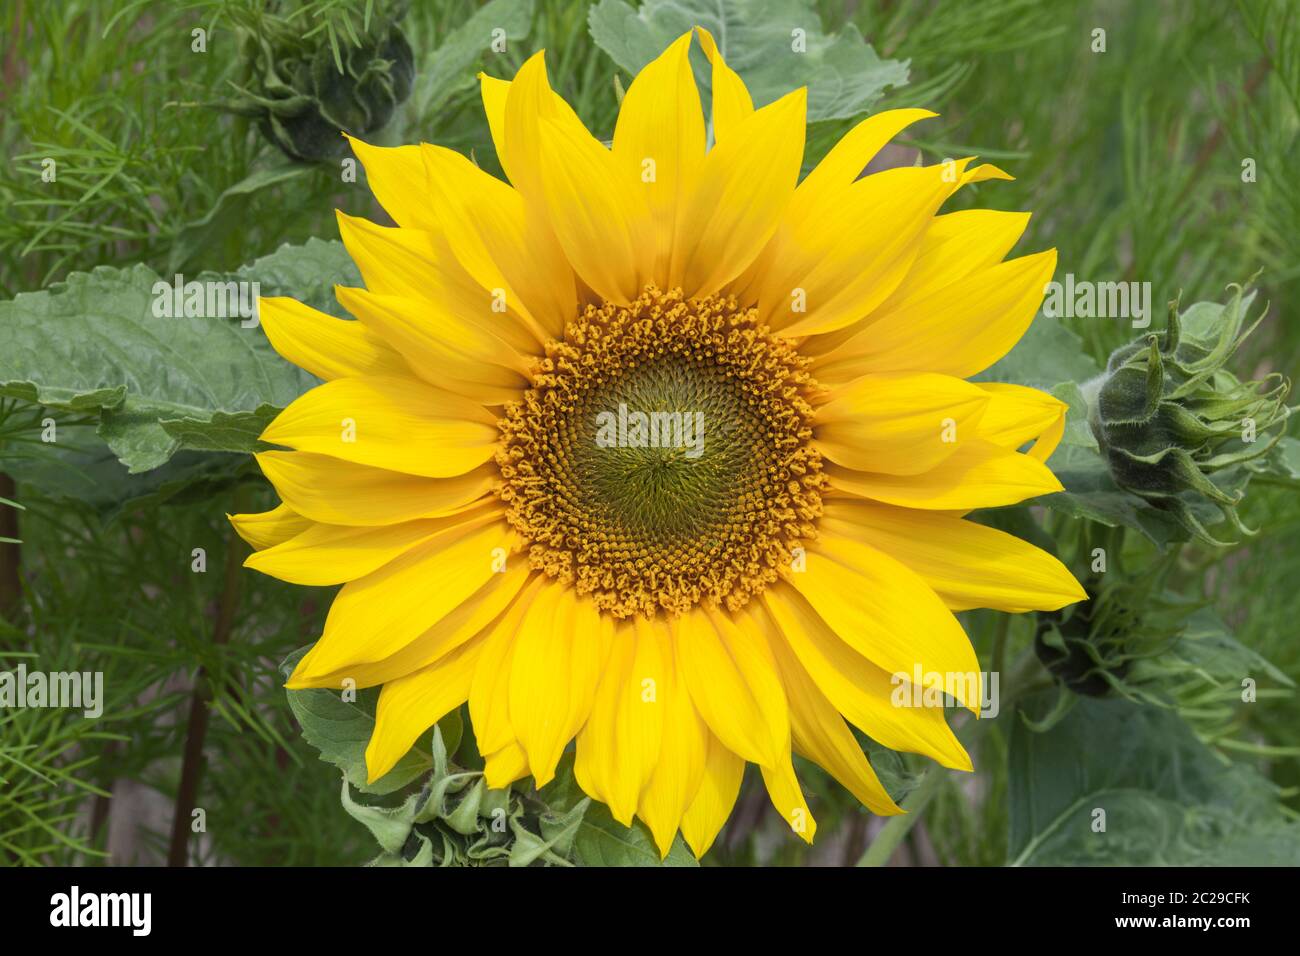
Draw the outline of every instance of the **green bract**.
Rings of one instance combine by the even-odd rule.
[[[1172,308],[1167,329],[1119,348],[1110,356],[1103,377],[1091,384],[1091,424],[1116,484],[1173,515],[1191,534],[1208,543],[1220,544],[1207,530],[1196,506],[1212,503],[1241,534],[1254,533],[1242,524],[1235,508],[1245,492],[1233,485],[1239,469],[1264,455],[1280,440],[1289,410],[1285,404],[1291,383],[1277,372],[1257,381],[1241,381],[1224,366],[1261,319],[1242,331],[1251,297],[1244,299],[1239,287],[1233,301],[1202,328],[1190,326]]]

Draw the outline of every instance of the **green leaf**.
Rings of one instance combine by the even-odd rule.
[[[438,48],[431,53],[417,75],[411,98],[416,117],[429,117],[457,92],[471,85],[474,79],[472,68],[484,54],[489,52],[495,29],[503,30],[508,44],[527,38],[533,14],[533,0],[492,0],[477,10],[460,26],[449,34]]]
[[[253,196],[264,190],[305,176],[318,168],[308,163],[291,162],[255,171],[223,191],[211,208],[204,216],[185,225],[179,230],[171,246],[168,263],[169,272],[182,272],[194,264],[194,259],[208,249],[219,244],[242,224]]]
[[[0,470],[11,475],[22,486],[24,497],[39,497],[54,501],[78,501],[93,507],[104,520],[111,520],[129,508],[151,503],[180,502],[197,498],[207,499],[234,483],[247,462],[225,456],[214,456],[183,450],[163,466],[143,474],[132,475],[96,433],[94,425],[62,424],[57,425],[57,441],[48,444],[10,445],[0,456]]]
[[[1050,390],[1059,383],[1068,382],[1084,383],[1102,372],[1099,365],[1091,358],[1079,337],[1058,320],[1040,314],[1034,320],[1025,334],[1009,353],[988,369],[972,377],[972,381],[1006,382]]]
[[[1070,381],[1061,383],[1050,389],[1051,394],[1065,403],[1068,407],[1065,430],[1061,440],[1061,445],[1083,448],[1099,452],[1099,445],[1089,423],[1089,405],[1077,382]]]
[[[648,830],[637,820],[629,828],[615,820],[606,805],[592,801],[582,817],[572,841],[573,858],[581,866],[698,866],[698,862],[678,834],[666,858],[661,859],[658,849]],[[553,814],[565,814],[588,799],[577,785],[573,772],[574,755],[571,751],[564,754],[557,768],[555,778],[538,793]]]
[[[675,839],[668,855],[661,860],[659,851],[648,831],[638,820],[629,828],[614,820],[605,804],[593,803],[584,816],[573,842],[574,859],[582,866],[620,867],[673,866],[699,866],[679,834]]]
[[[1080,698],[1070,712],[1043,733],[1032,732],[1021,719],[1014,722],[1009,745],[1009,859],[1015,865],[1294,865],[1300,861],[1300,826],[1282,815],[1272,783],[1248,766],[1224,763],[1202,744],[1172,710],[1140,706],[1125,700]],[[1046,716],[1052,694],[1039,695],[1025,702],[1024,714],[1033,720]],[[1094,832],[1095,810],[1105,810],[1105,832]]]
[[[1259,469],[1259,474],[1284,480],[1290,482],[1300,481],[1300,439],[1288,435],[1281,438],[1275,448],[1263,459]]]
[[[384,776],[372,784],[366,782],[365,752],[375,725],[374,713],[379,688],[355,690],[356,701],[345,702],[339,693],[325,689],[286,690],[291,709],[301,727],[304,739],[319,752],[321,759],[338,767],[343,771],[346,783],[365,793],[386,794],[400,789],[429,771],[433,765],[431,752],[420,746],[414,747]],[[279,670],[286,679],[308,649],[301,648],[283,661]]]
[[[258,325],[232,317],[168,317],[171,284],[140,264],[127,269],[96,268],[92,273],[75,273],[46,291],[22,294],[0,305],[0,324],[7,346],[0,358],[0,395],[69,411],[100,412],[100,435],[132,474],[160,467],[182,448],[245,453],[257,449],[256,436],[279,410],[315,384],[316,378],[279,358]],[[202,274],[196,280],[213,283],[204,290],[228,289],[215,283],[258,282],[261,296],[289,294],[316,307],[336,313],[331,288],[336,283],[356,284],[360,278],[340,243],[312,240],[301,246],[287,246],[228,275]]]
[[[908,61],[882,60],[851,23],[833,37],[823,33],[817,12],[808,0],[736,0],[722,4],[714,0],[645,0],[637,10],[622,0],[602,0],[588,12],[591,38],[631,75],[637,73],[673,41],[697,25],[709,30],[727,61],[743,78],[757,107],[765,105],[802,86],[808,86],[808,121],[846,119],[869,111],[888,88],[908,83]],[[711,73],[698,49],[693,55],[696,77],[704,103],[709,103]],[[804,50],[795,52],[796,30],[803,31]]]
[[[337,302],[334,293],[334,285],[360,286],[362,281],[360,273],[340,241],[311,238],[301,245],[284,244],[275,251],[242,266],[233,274],[234,278],[259,282],[262,297],[289,296],[319,310],[340,318],[350,317]]]

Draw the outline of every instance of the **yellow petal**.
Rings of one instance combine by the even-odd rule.
[[[539,119],[542,150],[540,157],[543,185],[542,194],[554,233],[575,271],[603,300],[627,304],[639,295],[646,275],[638,242],[646,228],[645,197],[634,190],[634,179],[618,167],[612,154],[583,127],[543,117]]]
[[[815,410],[815,445],[827,458],[847,467],[906,476],[931,469],[955,452],[960,438],[973,437],[991,399],[981,388],[954,377],[923,373],[863,376],[834,393],[831,401]]]
[[[476,191],[467,183],[457,183],[453,171],[461,167],[438,168],[438,190],[449,189],[448,180],[459,188],[455,202],[443,191],[436,194],[455,245],[443,234],[410,229],[385,227],[337,212],[340,236],[372,294],[405,298],[423,304],[429,313],[440,316],[452,311],[464,320],[474,320],[523,354],[540,354],[540,345],[554,334],[540,326],[507,281],[494,256],[509,264],[519,264],[529,238],[524,226],[522,201],[513,191],[449,151],[441,151],[473,169],[473,183],[480,185],[485,181],[495,184],[495,190]],[[542,247],[536,246],[528,251],[529,262],[548,263]],[[494,197],[503,201],[494,206],[489,200]],[[569,269],[562,261],[556,268]],[[475,225],[466,227],[465,217]]]
[[[802,792],[788,752],[783,761],[775,768],[759,767],[772,804],[780,816],[796,835],[810,844],[814,841],[816,824]]]
[[[1086,593],[1059,559],[1011,535],[946,514],[897,508],[866,501],[828,500],[818,526],[829,533],[866,540],[915,571],[954,611],[984,606],[1011,612],[1056,609],[1087,598]]]
[[[819,356],[831,351],[867,327],[877,315],[885,314],[915,299],[922,299],[975,272],[998,264],[1021,237],[1031,214],[980,209],[971,209],[934,217],[922,238],[919,251],[909,270],[897,287],[875,310],[851,325],[827,334],[811,337],[800,349],[809,355]]]
[[[419,146],[379,147],[368,144],[352,136],[348,136],[349,143],[365,170],[369,186],[382,207],[400,226],[424,230],[435,228],[436,219],[428,203],[428,187],[421,152]]]
[[[796,218],[783,228],[759,292],[760,315],[776,329],[789,336],[824,334],[851,324],[872,312],[902,281],[918,255],[924,233],[940,204],[958,188],[962,163],[950,171],[944,166],[897,168],[874,174],[839,191],[836,202],[826,204],[818,216]]]
[[[745,761],[727,748],[714,736],[710,735],[707,748],[704,771],[697,794],[682,818],[681,829],[684,838],[698,859],[708,851],[730,814],[742,783]]]
[[[344,377],[370,375],[393,376],[410,375],[411,371],[398,352],[358,322],[338,319],[289,298],[271,297],[258,299],[258,312],[262,327],[275,350],[288,361],[326,381]]]
[[[375,725],[365,754],[368,782],[373,783],[393,768],[411,748],[419,737],[468,698],[470,684],[482,647],[482,640],[464,645],[428,667],[384,684],[376,706]]]
[[[822,693],[845,718],[883,746],[893,750],[923,754],[950,768],[972,770],[971,760],[947,724],[942,707],[895,706],[894,693],[911,689],[910,680],[895,680],[893,676],[864,657],[840,638],[796,589],[782,581],[764,592],[764,605],[797,658]],[[909,693],[900,699],[911,701]]]
[[[344,246],[360,272],[367,288],[377,294],[423,298],[426,290],[438,283],[438,274],[434,264],[435,252],[432,233],[408,228],[386,227],[336,211],[336,219]]]
[[[853,734],[833,704],[819,688],[780,633],[771,633],[770,644],[779,667],[789,700],[794,745],[797,750],[827,771],[874,814],[893,815],[902,812],[882,785]]]
[[[568,266],[549,219],[543,185],[542,120],[557,121],[573,134],[586,130],[569,105],[549,88],[543,52],[538,52],[521,66],[508,91],[504,119],[506,171],[513,185],[523,197],[526,209],[524,244],[518,248],[517,276],[499,254],[498,261],[535,316],[557,336],[574,314],[576,294],[573,272]],[[530,277],[531,288],[524,287],[523,275]]]
[[[551,581],[537,596],[516,632],[510,668],[509,697],[510,721],[518,741],[528,756],[529,768],[539,788],[552,779],[562,751],[586,721],[609,648],[610,618],[601,615],[589,599],[579,598],[568,584]]]
[[[495,504],[488,504],[482,512],[372,527],[313,524],[294,538],[249,556],[244,563],[247,567],[291,583],[314,586],[323,586],[344,583],[364,576],[382,567],[402,554],[452,527],[502,518],[505,510]]]
[[[233,526],[243,540],[256,550],[271,548],[289,540],[312,526],[311,520],[296,513],[282,502],[269,512],[253,514],[227,515]]]
[[[799,89],[748,116],[706,156],[696,188],[678,219],[670,277],[673,284],[682,286],[687,296],[702,296],[716,292],[746,269],[772,237],[792,197],[803,153],[806,115],[806,90]]]
[[[677,221],[689,196],[693,193],[705,155],[705,128],[699,98],[689,60],[691,33],[686,33],[636,76],[622,102],[613,138],[612,153],[621,176],[638,185],[648,209],[653,247],[646,279],[663,288],[668,288],[671,256]],[[643,258],[648,250],[639,250]]]
[[[979,209],[960,211],[934,217],[923,238],[920,250],[912,268],[890,298],[882,304],[881,311],[889,309],[894,305],[931,294],[973,273],[1000,263],[1022,235],[1030,219],[1030,213]]]
[[[710,32],[702,27],[696,27],[696,32],[712,68],[711,89],[712,93],[711,122],[714,142],[720,142],[725,138],[729,138],[754,111],[752,100],[742,80],[737,73],[727,65]]]
[[[659,757],[639,800],[638,815],[647,824],[663,858],[667,856],[683,816],[697,794],[703,777],[707,746],[708,732],[691,701],[677,652],[673,645],[676,635],[669,636],[659,629],[654,635],[660,642],[660,654],[665,663],[664,679],[653,691],[662,709],[663,732]]]
[[[658,760],[663,733],[664,706],[658,690],[668,680],[663,653],[667,626],[661,618],[651,621],[639,616],[618,625],[604,673],[599,681],[590,716],[577,737],[575,775],[584,791],[607,804],[615,820],[631,827],[640,794]],[[664,638],[655,637],[655,630],[665,630]]]
[[[1007,353],[1026,331],[1041,301],[1056,264],[1056,250],[1049,251],[1004,262],[965,277],[928,296],[911,299],[887,313],[877,314],[859,333],[815,362],[815,376],[823,383],[832,384],[872,372],[921,370],[940,372],[964,378],[982,371]]]
[[[494,120],[490,113],[497,105],[484,102],[489,111],[489,126],[503,130],[504,149],[498,148],[499,154],[504,153],[503,167],[515,188],[531,199],[540,195],[541,179],[538,163],[542,149],[537,120],[545,116],[569,125],[581,127],[582,123],[567,102],[550,88],[548,79],[544,51],[537,51],[519,68],[506,93],[504,108],[499,120]]]
[[[365,290],[337,287],[337,294],[341,304],[401,351],[414,371],[425,381],[463,394],[465,385],[471,385],[485,402],[503,396],[508,400],[516,400],[530,379],[528,362],[514,347],[494,332],[484,316],[491,308],[485,300],[481,305],[482,311],[477,316],[467,307],[457,307],[453,296],[441,297],[442,307],[430,309],[428,301],[399,296],[376,295]],[[459,381],[459,386],[447,385],[448,376]]]
[[[469,712],[480,754],[488,755],[519,744],[510,717],[510,701],[511,665],[516,634],[531,610],[539,593],[549,580],[539,574],[531,580],[508,609],[486,632],[483,652],[470,689]],[[514,760],[508,760],[505,765],[514,770]],[[526,756],[520,747],[520,754],[526,767]],[[489,780],[490,787],[500,785]]]
[[[798,187],[796,207],[805,214],[814,213],[826,203],[836,201],[846,188],[859,179],[867,166],[880,150],[904,129],[918,121],[939,115],[928,110],[920,109],[899,109],[885,111],[868,117],[858,123],[836,143]]]
[[[352,666],[381,661],[404,649],[477,592],[493,573],[493,550],[508,553],[516,544],[514,532],[502,521],[473,521],[443,531],[370,574],[344,585],[332,603],[319,644],[314,648],[312,668],[318,673],[326,673]]]
[[[1067,422],[1066,415],[1068,409],[1063,409],[1056,421],[1042,432],[1031,448],[1027,450],[1026,454],[1043,463],[1047,462],[1063,438]]]
[[[318,642],[300,661],[286,686],[291,689],[318,687],[333,688],[343,687],[345,678],[357,688],[376,686],[427,667],[480,633],[511,605],[533,575],[525,557],[519,556],[508,561],[502,560],[499,573],[493,573],[485,583],[467,599],[436,622],[417,638],[381,660],[362,663],[350,663],[339,669],[322,669],[317,666],[317,650],[323,642]],[[331,640],[347,641],[347,635],[331,635]]]
[[[490,789],[503,789],[528,774],[526,754],[517,742],[511,741],[493,753],[485,755],[484,779]]]
[[[577,299],[573,274],[539,204],[531,210],[520,193],[480,169],[463,156],[443,147],[422,145],[434,203],[451,250],[463,268],[484,289],[529,327],[539,343],[559,335],[575,311]]]
[[[371,467],[426,477],[447,478],[466,474],[494,457],[498,435],[494,417],[475,401],[407,378],[349,378],[328,382],[300,396],[279,414],[260,436],[263,441]]]
[[[890,674],[913,675],[918,665],[923,675],[979,675],[979,661],[960,624],[935,593],[916,573],[880,550],[846,535],[819,531],[819,537],[810,545],[805,572],[790,573],[791,582],[842,640]],[[980,701],[963,694],[959,701],[973,710],[978,710]]]
[[[900,476],[851,470],[832,464],[824,470],[832,487],[855,495],[905,507],[943,511],[963,511],[1014,504],[1029,498],[1064,490],[1059,481],[1041,461],[980,439],[966,439],[958,442],[956,451],[932,470],[913,476]]]
[[[452,478],[432,479],[359,465],[323,455],[307,453],[270,451],[254,456],[264,474],[288,506],[313,521],[339,525],[385,525],[422,518],[439,517],[463,511],[486,496],[499,481],[499,473],[494,463],[485,464],[474,470]]]
[[[505,152],[505,117],[506,103],[510,87],[510,81],[499,79],[481,72],[477,75],[480,82],[480,93],[494,146],[503,170],[507,170],[507,162]]]
[[[678,639],[677,646],[683,675],[696,710],[726,747],[746,760],[772,767],[789,755],[789,726],[784,695],[771,665],[752,646],[753,636],[739,631],[723,614],[696,609],[677,619]],[[731,650],[737,645],[745,661],[745,671]],[[751,675],[758,675],[757,683],[751,683]]]
[[[936,217],[931,187],[939,188],[939,203],[966,184],[1011,176],[987,164],[969,170],[967,158],[925,168],[887,170],[857,181],[851,172],[862,145],[868,146],[906,117],[897,117],[883,127],[862,129],[862,141],[845,143],[845,153],[818,175],[817,169],[801,184],[777,233],[746,273],[729,289],[745,305],[758,303],[777,326],[799,324],[798,333],[813,336],[802,348],[811,355],[828,351],[871,320],[873,312],[894,303],[909,279],[919,275],[922,254],[933,261],[934,243],[952,230],[952,224],[938,225],[948,217]],[[833,262],[823,266],[820,275],[813,270],[826,255],[815,246],[833,237],[850,263],[841,279],[824,277]],[[975,254],[960,248],[947,248],[939,272],[964,275],[963,267]],[[909,223],[904,237],[876,227],[861,235],[861,219],[875,224],[893,221],[892,216]],[[874,256],[877,279],[864,279],[852,267]],[[902,189],[891,197],[901,210],[883,218],[881,195],[889,202],[892,185]],[[826,225],[835,220],[846,239]],[[909,219],[918,207],[930,213]],[[995,264],[1001,253],[986,262]],[[846,283],[857,277],[853,289]],[[982,258],[984,245],[977,243]]]
[[[1046,392],[1016,384],[987,382],[978,384],[990,397],[989,407],[979,426],[979,436],[1003,447],[1016,450],[1029,441],[1038,439],[1028,453],[1039,460],[1046,461],[1063,435],[1068,405]]]

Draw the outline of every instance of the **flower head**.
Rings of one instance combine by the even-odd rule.
[[[757,108],[706,32],[696,33],[712,65],[712,122],[706,126],[683,35],[634,79],[607,149],[549,86],[542,54],[529,59],[511,82],[482,77],[483,104],[508,184],[445,147],[355,148],[395,229],[340,215],[341,234],[367,285],[337,293],[357,322],[335,320],[288,299],[262,300],[261,321],[279,352],[326,381],[288,406],[262,437],[287,449],[257,456],[283,503],[272,512],[234,518],[256,549],[247,565],[299,584],[343,584],[319,640],[293,673],[290,687],[383,686],[366,761],[372,778],[384,774],[436,720],[466,701],[491,787],[531,775],[543,785],[574,738],[577,783],[626,824],[640,816],[665,854],[679,829],[697,855],[707,850],[730,812],[746,762],[757,763],[777,811],[808,841],[816,829],[792,766],[792,751],[816,761],[876,813],[900,812],[873,772],[849,724],[890,748],[921,753],[950,768],[971,768],[940,707],[894,707],[897,674],[928,684],[979,674],[979,662],[953,611],[970,608],[1056,609],[1085,595],[1055,557],[959,515],[1060,490],[1045,461],[1064,429],[1064,405],[1034,389],[964,381],[1005,354],[1029,325],[1056,261],[1053,251],[1002,261],[1027,224],[1024,213],[937,211],[963,185],[1007,176],[968,161],[858,175],[881,146],[927,111],[887,111],[859,123],[801,183],[805,91]],[[961,703],[977,710],[979,692],[957,690]]]

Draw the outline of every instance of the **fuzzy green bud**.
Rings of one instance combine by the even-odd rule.
[[[1090,399],[1090,422],[1116,484],[1174,516],[1190,534],[1207,543],[1222,544],[1208,532],[1199,514],[1209,502],[1243,535],[1254,533],[1242,524],[1236,509],[1244,493],[1239,477],[1280,440],[1289,410],[1285,403],[1291,384],[1276,372],[1260,380],[1241,382],[1225,365],[1262,318],[1243,331],[1248,302],[1239,289],[1228,307],[1199,306],[1197,328],[1185,328],[1174,304],[1165,330],[1120,347],[1109,357],[1105,374],[1084,388]],[[1206,309],[1213,308],[1213,321],[1205,328]]]
[[[240,96],[220,105],[223,110],[256,119],[264,135],[291,158],[309,161],[336,159],[347,151],[342,132],[365,137],[387,124],[396,108],[410,95],[414,72],[412,49],[397,24],[403,10],[386,16],[374,14],[364,28],[306,31],[302,24],[266,14],[244,26],[241,47],[248,81],[236,86]]]

